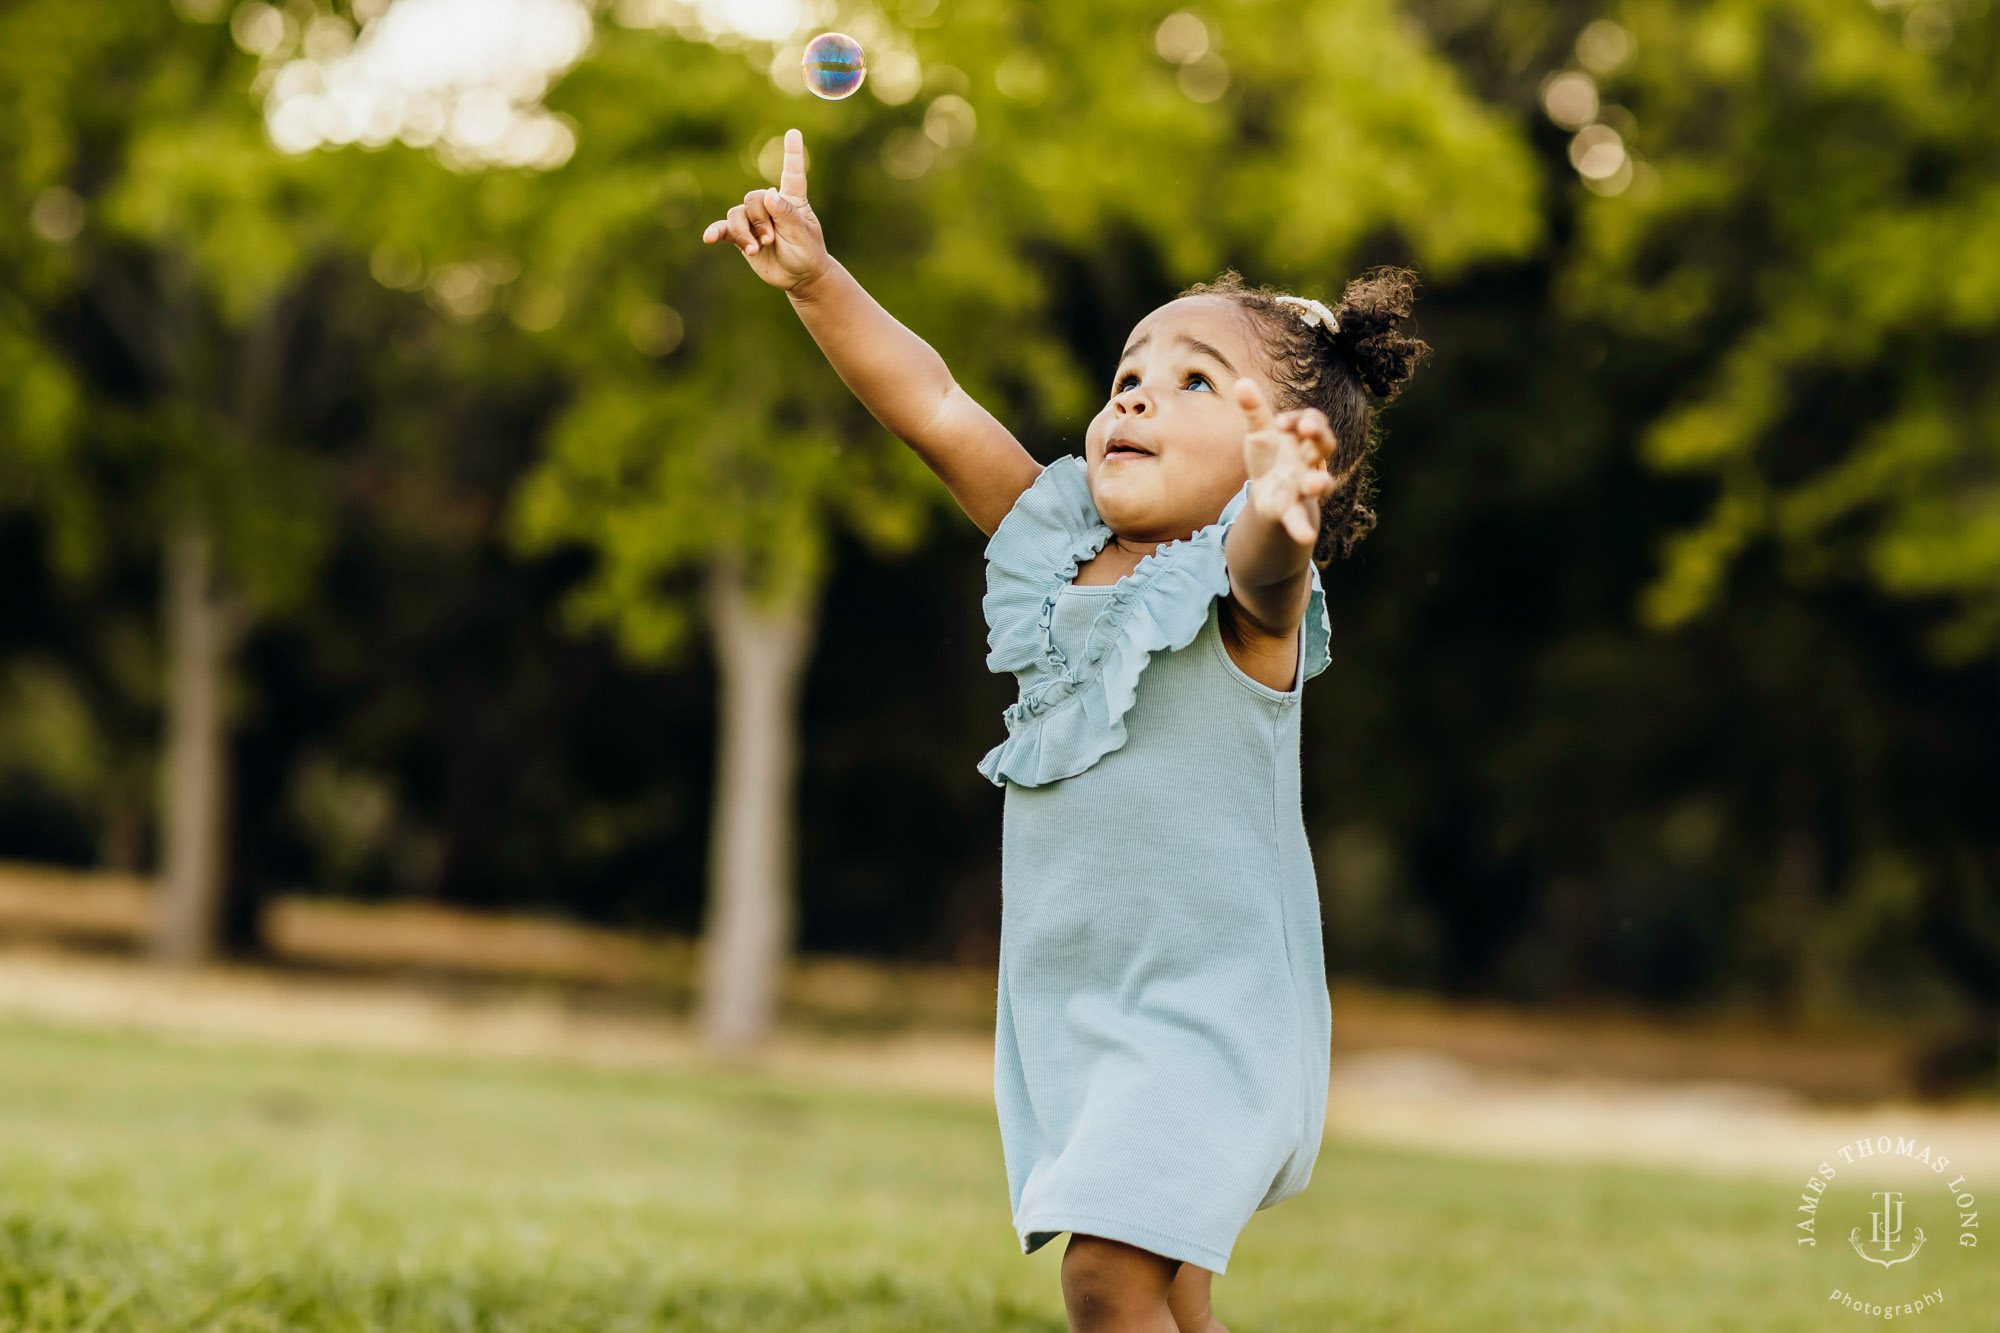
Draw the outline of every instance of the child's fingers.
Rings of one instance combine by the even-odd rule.
[[[701,236],[705,244],[712,244],[726,236],[728,231],[728,224],[726,219],[718,219],[707,226]]]
[[[744,205],[738,205],[731,209],[727,218],[728,233],[730,240],[738,246],[747,256],[758,252],[758,244],[749,226]]]
[[[1282,414],[1273,424],[1285,430],[1306,446],[1309,457],[1315,461],[1327,453],[1335,440],[1327,418],[1318,408],[1307,407]]]
[[[773,224],[765,203],[766,190],[758,189],[745,194],[743,206],[750,229],[760,245],[769,245],[774,241]]]
[[[1277,473],[1267,479],[1278,482],[1272,494],[1272,508],[1281,527],[1295,540],[1301,540],[1301,531],[1307,520],[1306,507],[1302,475],[1296,472],[1281,475]]]
[[[1261,492],[1264,513],[1281,522],[1286,511],[1297,503],[1298,497],[1297,475],[1295,471],[1281,465],[1272,467],[1255,481]]]
[[[764,205],[778,234],[796,239],[805,240],[810,239],[810,229],[804,229],[806,217],[809,213],[809,206],[786,197],[782,192],[775,189],[767,189],[764,193]]]
[[[1257,465],[1253,470],[1253,475],[1267,471],[1277,466],[1281,458],[1281,452],[1288,444],[1289,438],[1286,434],[1275,429],[1249,431],[1245,436],[1246,459],[1254,459]]]
[[[1306,408],[1300,414],[1294,430],[1302,438],[1317,446],[1320,456],[1330,455],[1337,443],[1328,419],[1319,408]]]
[[[1304,542],[1312,539],[1311,524],[1302,477],[1294,473],[1279,489],[1278,514],[1280,524],[1295,541]]]
[[[779,192],[795,202],[804,202],[807,197],[806,164],[802,133],[795,129],[788,129],[784,137],[784,149]]]
[[[1245,414],[1251,431],[1260,431],[1268,428],[1272,422],[1272,415],[1264,398],[1254,381],[1247,378],[1239,378],[1234,384],[1234,394],[1239,407]]]

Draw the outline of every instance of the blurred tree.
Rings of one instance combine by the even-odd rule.
[[[1307,813],[1326,893],[1330,963],[1374,980],[1563,1002],[1598,994],[1757,1003],[1810,1021],[1964,1022],[1988,1065],[2000,999],[2000,723],[1988,654],[1957,663],[1920,651],[1977,649],[1981,591],[1913,597],[1880,575],[1877,552],[1948,492],[1913,461],[1830,526],[1791,526],[1786,507],[1863,455],[1910,401],[1944,402],[1973,515],[1989,486],[1971,427],[1991,341],[1978,297],[1975,107],[1989,19],[1949,12],[1721,6],[1611,11],[1584,0],[1412,0],[1451,70],[1376,5],[1164,14],[899,4],[893,26],[859,15],[871,82],[832,106],[784,97],[797,55],[698,27],[683,6],[623,0],[590,59],[555,89],[577,155],[558,169],[430,155],[326,101],[374,4],[230,9],[254,66],[198,27],[237,88],[264,91],[265,130],[300,152],[310,131],[362,146],[213,171],[169,152],[187,122],[190,75],[162,6],[16,6],[0,56],[0,497],[12,613],[0,634],[0,834],[10,854],[135,857],[161,676],[156,619],[167,497],[210,497],[227,520],[214,540],[234,585],[234,480],[304,476],[287,504],[326,536],[293,601],[244,589],[258,613],[233,668],[246,705],[235,712],[232,919],[245,884],[573,911],[604,922],[698,925],[716,734],[707,654],[672,670],[697,624],[696,599],[734,556],[746,596],[801,581],[785,616],[842,627],[814,650],[803,698],[805,742],[766,730],[769,763],[728,826],[749,829],[760,861],[711,836],[710,896],[760,880],[790,910],[776,829],[791,820],[778,759],[787,746],[815,779],[801,785],[799,903],[803,947],[992,960],[991,793],[968,760],[991,740],[1005,686],[968,649],[978,625],[980,534],[926,529],[942,492],[828,374],[781,299],[695,236],[760,177],[758,160],[788,122],[814,151],[813,190],[835,245],[1041,457],[1073,447],[1129,324],[1189,279],[1231,264],[1324,296],[1360,264],[1423,260],[1433,362],[1391,412],[1380,460],[1383,525],[1330,580],[1335,664],[1307,710]],[[278,263],[299,314],[262,444],[231,454],[196,430],[233,400],[172,391],[112,321],[185,291],[220,310],[217,254],[274,227],[331,259]],[[1834,335],[1778,378],[1779,414],[1712,470],[1650,467],[1637,447],[1696,405],[1732,402],[1734,360],[1813,295],[1824,245],[1884,210],[1935,239],[1918,265],[1883,260],[1880,291],[1849,274],[1874,351],[1854,362]],[[1693,614],[1660,622],[1665,538],[1733,494],[1763,506]],[[409,144],[461,126],[510,143],[488,87],[450,101],[394,89]],[[1855,40],[1885,54],[1886,84],[1834,92],[1813,72]],[[209,314],[184,352],[221,380],[242,326]],[[1715,74],[1711,56],[1748,30],[1749,63]],[[1941,287],[1925,263],[1960,254],[1964,281]],[[763,716],[790,717],[780,673]]]
[[[1252,265],[1336,275],[1362,237],[1393,228],[1440,271],[1528,244],[1537,229],[1524,150],[1483,114],[1387,5],[1236,12],[1223,24],[1132,3],[1049,10],[995,2],[906,8],[900,25],[859,9],[835,20],[868,48],[871,74],[861,97],[834,105],[805,100],[795,45],[748,43],[743,54],[643,28],[689,17],[670,6],[619,6],[596,51],[549,99],[579,125],[579,148],[556,189],[536,196],[521,293],[556,292],[563,325],[548,335],[578,387],[516,509],[526,549],[583,541],[598,551],[597,570],[570,603],[575,624],[608,623],[634,655],[664,659],[681,649],[693,573],[705,571],[708,618],[724,683],[702,1027],[715,1046],[749,1045],[769,1028],[778,969],[789,942],[798,693],[833,533],[846,528],[884,556],[914,549],[931,510],[948,498],[912,453],[870,424],[783,303],[720,250],[698,253],[700,227],[775,174],[782,130],[795,123],[807,133],[813,196],[835,251],[891,310],[937,344],[961,382],[1027,433],[1088,417],[1095,391],[1050,328],[1061,270],[1049,256],[1133,241],[1157,249],[1177,279],[1205,278],[1229,261]]]
[[[1625,322],[1606,302],[1662,254],[1697,259],[1723,303],[1755,297],[1762,268],[1789,269],[1754,210],[1660,231],[1599,287],[1596,229],[1621,227],[1620,210],[1646,207],[1653,114],[1626,105],[1621,81],[1654,53],[1671,64],[1693,47],[1688,33],[1643,39],[1589,2],[1493,6],[1434,0],[1412,8],[1482,97],[1516,111],[1541,160],[1549,245],[1518,265],[1492,266],[1428,293],[1420,314],[1439,356],[1392,412],[1380,466],[1383,524],[1330,588],[1339,646],[1324,694],[1335,706],[1307,713],[1308,811],[1329,889],[1329,956],[1337,967],[1386,980],[1554,1002],[1611,991],[1659,1005],[1745,1005],[1816,1026],[1881,1023],[1928,1040],[1961,1025],[1992,1068],[1994,1003],[2000,998],[2000,848],[1989,811],[2000,798],[2000,731],[1989,660],[1954,664],[1922,651],[1939,605],[1891,594],[1870,578],[1808,577],[1777,541],[1748,543],[1730,566],[1726,595],[1672,628],[1643,616],[1661,542],[1714,499],[1711,475],[1649,468],[1635,444],[1686,400],[1743,325],[1725,317],[1667,340]],[[1722,144],[1754,125],[1723,110],[1766,95],[1752,73],[1710,121],[1675,122]],[[1747,158],[1730,167],[1748,189],[1760,170]],[[1828,401],[1836,435],[1855,403]],[[1845,131],[1838,142],[1857,152],[1871,140]]]
[[[254,615],[301,596],[321,542],[315,467],[294,444],[312,395],[297,392],[300,340],[330,232],[322,216],[324,164],[274,155],[246,92],[257,65],[240,48],[262,43],[245,23],[225,26],[220,2],[184,0],[179,9],[138,0],[94,0],[90,4],[26,3],[11,7],[0,90],[9,124],[5,255],[13,294],[0,350],[11,392],[7,469],[44,515],[59,565],[77,573],[106,558],[113,535],[144,531],[159,543],[167,719],[160,787],[162,871],[155,953],[164,963],[194,963],[212,951],[225,876],[229,660]],[[132,479],[119,489],[93,484],[112,465]],[[253,6],[281,28],[297,20]]]
[[[2000,647],[2000,390],[2000,190],[1990,168],[2000,144],[2000,31],[1986,5],[1946,0],[1879,0],[1870,7],[1805,0],[1722,0],[1695,6],[1641,1],[1616,6],[1605,50],[1581,43],[1569,77],[1605,103],[1578,141],[1597,135],[1605,199],[1585,209],[1565,292],[1571,307],[1684,362],[1684,389],[1644,435],[1646,459],[1662,469],[1712,475],[1717,494],[1704,521],[1674,539],[1643,609],[1654,625],[1678,625],[1726,597],[1731,562],[1756,541],[1775,541],[1793,579],[1857,578],[1950,607],[1932,642],[1945,659],[1962,661]]]
[[[1569,151],[1585,183],[1601,196],[1579,211],[1579,238],[1563,280],[1565,305],[1676,365],[1678,382],[1640,436],[1644,459],[1659,470],[1711,479],[1707,515],[1666,542],[1664,566],[1640,605],[1650,625],[1678,627],[1746,593],[1745,559],[1767,547],[1781,578],[1804,589],[1864,586],[1914,601],[1927,646],[1943,663],[1993,662],[2000,631],[2000,191],[1991,168],[2000,145],[2000,29],[1986,5],[1947,0],[1877,0],[1871,7],[1806,0],[1721,0],[1699,5],[1631,0],[1579,35],[1564,90],[1547,84],[1551,116],[1565,95],[1593,104]],[[1849,888],[1820,952],[1857,957],[1898,937],[1928,936],[1932,956],[1978,1006],[1988,1061],[2000,1047],[2000,910],[1993,854],[1973,826],[1947,833],[1894,798],[1869,800],[1875,819],[1835,834],[1814,829],[1826,777],[1801,766],[1780,785],[1776,892],[1796,909],[1814,902],[1830,866],[1826,842],[1846,843]]]

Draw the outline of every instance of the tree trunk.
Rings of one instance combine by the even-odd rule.
[[[226,738],[222,696],[223,675],[232,637],[230,613],[215,589],[209,533],[198,522],[182,521],[170,528],[164,547],[163,593],[168,660],[167,732],[161,794],[162,863],[152,952],[159,964],[183,967],[201,963],[213,955],[225,865],[224,841],[228,784]]]
[[[719,671],[721,714],[711,840],[708,906],[703,928],[700,1027],[703,1043],[714,1052],[739,1051],[763,1041],[774,1024],[778,989],[793,930],[794,823],[800,696],[814,630],[812,593],[800,593],[770,610],[751,604],[741,569],[723,559],[710,567],[710,613]]]
[[[134,876],[143,872],[145,831],[143,798],[135,803],[121,782],[114,794],[107,798],[101,809],[98,845],[98,865],[104,869]]]

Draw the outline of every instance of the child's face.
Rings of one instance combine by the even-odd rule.
[[[1119,536],[1134,543],[1178,540],[1213,522],[1248,478],[1243,451],[1247,422],[1232,392],[1236,379],[1250,378],[1273,406],[1277,399],[1249,312],[1225,297],[1199,296],[1178,299],[1153,311],[1133,328],[1114,376],[1110,399],[1091,422],[1084,441],[1088,481],[1099,516]]]

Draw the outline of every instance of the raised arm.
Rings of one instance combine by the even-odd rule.
[[[1310,602],[1310,560],[1317,534],[1322,500],[1337,483],[1326,467],[1336,448],[1328,419],[1315,407],[1273,415],[1254,381],[1238,379],[1233,391],[1246,420],[1245,468],[1251,480],[1250,499],[1233,522],[1225,540],[1225,558],[1229,579],[1225,644],[1243,671],[1271,688],[1284,692],[1293,688],[1301,622]]]
[[[808,203],[803,136],[795,129],[786,132],[780,188],[753,191],[723,219],[710,224],[703,233],[705,243],[734,242],[760,280],[786,291],[793,307],[837,373],[874,417],[918,454],[981,531],[990,535],[1042,468],[1009,431],[958,386],[938,352],[889,314],[826,249],[821,226]]]

